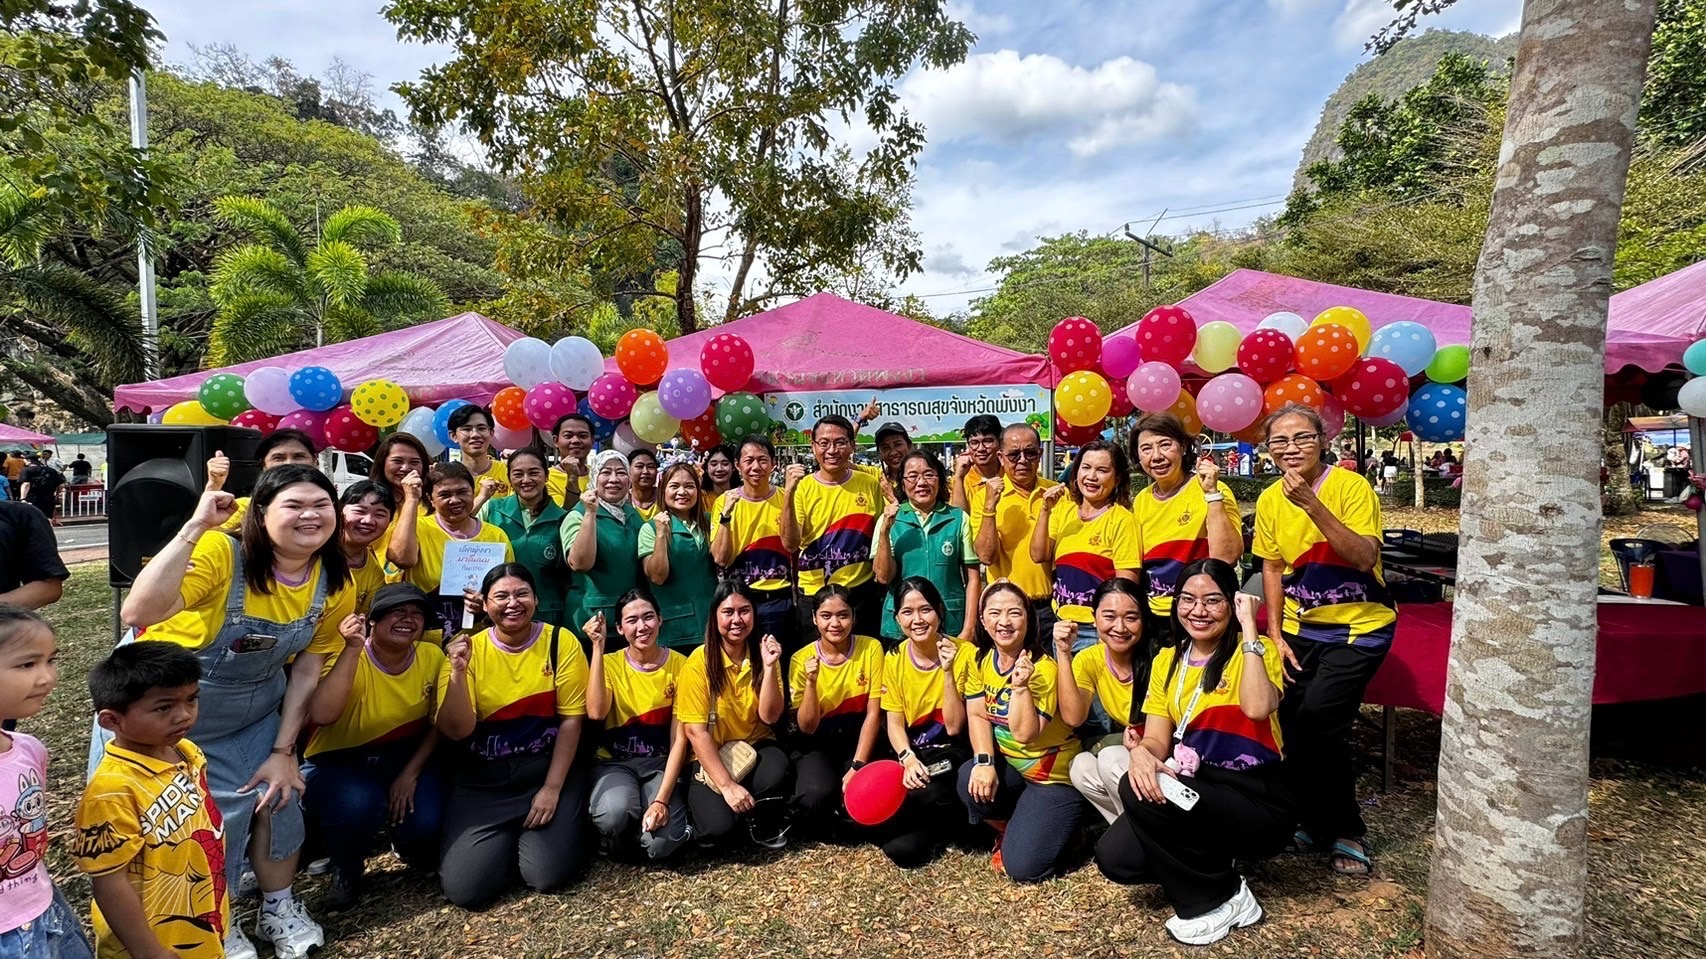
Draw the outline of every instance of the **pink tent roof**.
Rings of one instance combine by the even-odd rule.
[[[0,444],[41,444],[54,442],[54,437],[0,423]]]
[[[404,388],[415,402],[429,406],[456,397],[487,404],[498,390],[510,385],[502,364],[505,346],[524,335],[480,314],[468,312],[448,318],[354,340],[218,369],[186,374],[164,380],[119,386],[115,391],[115,408],[140,412],[164,408],[195,397],[199,385],[213,373],[228,372],[245,375],[262,366],[278,366],[289,370],[318,365],[332,370],[347,389],[369,379],[390,379]]]
[[[738,333],[754,351],[757,366],[748,390],[757,393],[820,390],[1047,383],[1047,357],[1016,352],[822,292],[781,307],[669,340],[670,368],[697,367],[703,342],[719,333]],[[614,359],[607,361],[607,369],[615,370]]]
[[[1178,303],[1200,322],[1225,320],[1247,334],[1272,312],[1291,311],[1309,319],[1331,306],[1353,306],[1367,315],[1376,328],[1406,319],[1427,325],[1441,345],[1470,343],[1470,307],[1347,287],[1242,268]],[[1697,326],[1706,309],[1696,305],[1706,296],[1706,264],[1699,264],[1612,297],[1605,367],[1609,376],[1633,367],[1653,373],[1680,362],[1681,352],[1694,337],[1681,331],[1689,320]]]

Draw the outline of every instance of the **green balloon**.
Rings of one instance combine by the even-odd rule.
[[[1467,377],[1470,365],[1470,353],[1468,347],[1459,345],[1449,345],[1438,349],[1425,371],[1428,379],[1436,383],[1449,384],[1461,382]]]
[[[755,395],[743,392],[727,394],[716,404],[716,422],[719,434],[730,442],[736,442],[748,435],[766,433],[771,424],[762,401]]]
[[[251,408],[245,396],[243,377],[228,373],[219,373],[211,376],[200,385],[197,400],[206,413],[221,420],[229,420]]]

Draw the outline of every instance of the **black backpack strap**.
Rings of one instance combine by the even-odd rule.
[[[558,640],[560,627],[553,624],[551,628],[551,634],[548,647],[548,659],[553,686],[555,688],[558,659]]]

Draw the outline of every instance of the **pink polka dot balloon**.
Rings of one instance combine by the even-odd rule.
[[[324,428],[328,416],[327,412],[304,410],[300,409],[284,414],[278,421],[277,429],[293,429],[301,431],[312,440],[316,448],[326,446],[327,439]]]
[[[1231,433],[1247,428],[1259,418],[1263,411],[1263,388],[1253,378],[1240,373],[1223,373],[1208,381],[1198,395],[1196,405],[1197,415],[1205,427],[1221,432]]]
[[[638,391],[635,386],[619,373],[604,373],[596,379],[587,393],[587,401],[593,411],[605,419],[618,420],[627,416],[638,397]]]
[[[1401,366],[1394,361],[1381,357],[1367,357],[1358,360],[1349,372],[1337,381],[1336,388],[1347,411],[1363,419],[1380,418],[1407,405],[1409,397],[1409,380]]]
[[[743,338],[735,334],[724,332],[712,336],[701,349],[701,370],[706,380],[716,389],[726,393],[741,391],[747,386],[755,368],[755,359],[752,349]]]
[[[1131,373],[1126,383],[1128,397],[1136,408],[1145,412],[1160,412],[1168,409],[1177,401],[1182,385],[1178,371],[1164,362],[1150,361],[1141,364]]]
[[[577,404],[574,392],[564,385],[553,382],[545,382],[537,385],[528,390],[522,402],[522,408],[529,424],[541,430],[551,430],[561,417],[576,411]],[[617,374],[606,374],[617,377],[630,391],[634,388]]]
[[[1238,347],[1237,356],[1238,367],[1244,373],[1262,384],[1273,382],[1293,370],[1295,362],[1295,350],[1293,342],[1284,332],[1273,328],[1258,328],[1246,336]]]
[[[245,427],[258,430],[264,434],[269,434],[277,429],[280,417],[270,414],[258,409],[250,409],[236,415],[230,422],[231,426]]]
[[[1324,392],[1321,412],[1325,429],[1325,438],[1329,440],[1335,438],[1342,433],[1346,425],[1344,404],[1340,398],[1329,392]]]
[[[1197,325],[1189,312],[1177,306],[1161,306],[1150,311],[1137,323],[1136,334],[1144,358],[1148,361],[1158,361],[1178,369],[1191,355],[1197,341]]]
[[[346,452],[362,452],[378,442],[378,429],[360,419],[348,403],[336,407],[326,413],[324,432],[329,447]]]
[[[1069,317],[1060,321],[1051,332],[1048,343],[1048,353],[1056,366],[1063,374],[1094,369],[1102,355],[1103,341],[1101,333],[1094,323],[1083,317]]]

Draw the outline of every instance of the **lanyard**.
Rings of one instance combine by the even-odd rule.
[[[1188,724],[1195,714],[1203,693],[1202,683],[1203,675],[1200,671],[1197,687],[1188,703],[1185,707],[1180,719],[1175,728],[1173,737],[1175,742],[1181,742],[1187,729]],[[1179,686],[1175,688],[1173,699],[1175,709],[1179,708],[1179,697],[1182,692],[1184,680],[1182,669]],[[1185,669],[1192,668],[1187,665]]]

